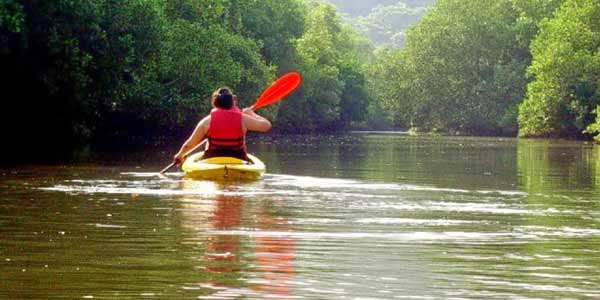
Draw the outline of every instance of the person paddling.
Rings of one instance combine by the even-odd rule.
[[[245,136],[247,131],[268,132],[272,126],[269,120],[255,113],[251,108],[247,108],[240,110],[237,106],[237,96],[232,93],[231,89],[223,87],[216,90],[211,97],[211,103],[213,107],[210,114],[202,119],[197,125],[190,137],[183,143],[178,153],[174,155],[173,160],[176,165],[182,163],[189,150],[194,148],[205,136],[208,138],[208,143],[202,159],[211,157],[222,156],[233,157],[248,160],[246,153]]]

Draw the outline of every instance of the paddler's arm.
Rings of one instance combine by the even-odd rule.
[[[262,132],[268,132],[272,127],[270,121],[263,117],[257,114],[250,108],[244,108],[242,118],[246,130]]]
[[[184,143],[181,147],[178,153],[174,156],[173,160],[176,164],[180,164],[185,158],[189,151],[193,149],[202,139],[206,135],[210,121],[210,116],[207,116],[200,121],[197,125],[193,132],[190,136]]]

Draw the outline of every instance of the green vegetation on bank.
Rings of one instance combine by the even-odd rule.
[[[319,132],[352,129],[412,129],[417,131],[483,135],[518,135],[528,137],[590,137],[600,133],[600,120],[597,116],[600,93],[600,3],[593,0],[437,0],[428,10],[410,8],[419,1],[383,1],[392,11],[375,6],[371,14],[360,19],[362,28],[358,30],[344,23],[333,5],[309,0],[117,0],[80,1],[4,0],[0,3],[0,79],[3,87],[3,100],[0,118],[5,137],[22,151],[40,145],[69,148],[83,144],[109,145],[140,144],[186,136],[198,119],[209,111],[208,95],[222,84],[232,87],[240,97],[242,106],[249,105],[274,78],[290,70],[298,70],[303,76],[303,85],[287,100],[264,109],[263,113],[273,120],[276,129],[285,132]],[[377,48],[358,32],[383,27],[390,34],[391,45],[402,31],[403,48]],[[420,15],[424,17],[404,34],[405,19],[395,24],[403,30],[394,31],[382,18],[397,15]],[[364,2],[355,2],[358,10]]]
[[[597,114],[597,106],[600,102],[600,3],[595,0],[566,0],[556,12],[554,17],[543,22],[539,33],[534,40],[531,47],[533,62],[529,69],[532,80],[527,88],[527,95],[520,107],[519,123],[521,136],[579,136],[585,131],[592,134],[600,133],[600,118],[596,118]]]
[[[600,68],[600,2],[592,0],[483,0],[479,1],[439,0],[427,12],[417,25],[406,33],[405,48],[380,50],[368,76],[372,95],[394,126],[413,129],[426,132],[437,131],[449,133],[484,135],[519,135],[525,137],[574,137],[583,138],[600,133],[600,119],[595,118],[599,100]]]
[[[9,140],[23,146],[19,151],[38,145],[71,147],[86,143],[99,145],[136,144],[187,135],[199,118],[210,111],[209,96],[218,86],[231,86],[240,98],[242,107],[251,104],[263,89],[278,76],[290,70],[298,70],[303,74],[304,84],[289,100],[265,109],[263,113],[274,121],[278,130],[291,131],[342,130],[365,118],[367,99],[363,68],[372,50],[368,41],[340,21],[332,5],[292,0],[237,1],[219,0],[118,0],[79,1],[65,0],[50,1],[34,0],[30,1],[3,1],[0,5],[0,73],[3,90],[2,128],[8,135]]]
[[[426,14],[417,26],[408,31],[404,49],[386,51],[378,57],[380,67],[371,77],[374,83],[382,85],[376,97],[388,111],[394,112],[393,121],[399,127],[415,127],[423,131],[439,131],[464,134],[513,135],[517,133],[517,122],[518,106],[523,97],[527,81],[525,73],[531,59],[528,49],[538,19],[553,11],[544,7],[554,4],[546,0],[544,5],[526,6],[532,1],[494,0],[468,1],[454,0],[439,0]],[[395,78],[383,84],[384,78]]]

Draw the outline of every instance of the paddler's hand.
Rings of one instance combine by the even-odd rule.
[[[173,162],[175,165],[179,165],[183,162],[184,158],[185,158],[183,154],[179,153],[177,153],[173,158]]]
[[[245,114],[252,116],[256,116],[256,114],[252,108],[245,108],[241,111]]]

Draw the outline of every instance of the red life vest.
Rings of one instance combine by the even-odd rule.
[[[209,142],[209,146],[208,150],[215,151],[226,149],[231,150],[240,150],[244,149],[244,134],[242,126],[242,114],[240,110],[232,109],[227,110],[221,109],[213,109],[210,114],[211,117],[207,134]]]

